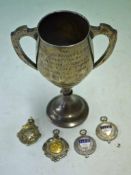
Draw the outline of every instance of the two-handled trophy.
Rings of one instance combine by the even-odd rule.
[[[87,117],[89,112],[89,108],[87,102],[81,97],[72,93],[72,87],[76,85],[88,75],[91,70],[97,67],[106,61],[111,54],[113,50],[116,43],[117,35],[117,31],[109,25],[101,23],[99,27],[91,26],[86,18],[78,13],[70,11],[57,11],[59,12],[54,12],[47,15],[41,19],[36,28],[31,29],[24,25],[18,28],[13,32],[11,34],[12,43],[16,52],[20,58],[28,65],[33,68],[40,71],[40,73],[50,81],[57,86],[61,87],[61,95],[57,96],[50,101],[47,107],[47,113],[52,122],[57,125],[61,127],[71,128],[76,126],[82,123]],[[94,63],[93,45],[92,41],[94,37],[102,34],[107,36],[109,40],[109,44],[106,50],[99,60]],[[33,37],[36,41],[37,48],[36,51],[36,63],[33,62],[25,53],[22,49],[20,43],[20,39],[26,36]]]

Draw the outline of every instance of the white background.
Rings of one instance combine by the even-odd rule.
[[[78,175],[82,174],[101,175],[131,175],[131,138],[130,134],[131,124],[131,37],[131,0],[54,0],[24,0],[20,1],[16,0],[8,0],[4,1],[0,0],[0,87],[0,174],[3,175],[51,175],[62,175],[73,174]],[[60,161],[55,163],[43,155],[42,148],[43,143],[52,135],[52,131],[55,127],[50,121],[46,115],[46,107],[49,101],[55,96],[59,94],[60,89],[52,84],[39,74],[39,72],[32,69],[22,62],[15,53],[10,40],[10,33],[18,27],[25,24],[31,27],[36,27],[38,22],[42,17],[50,12],[57,10],[66,10],[64,9],[76,11],[87,17],[91,25],[98,25],[102,22],[108,23],[118,30],[118,38],[116,47],[109,60],[100,67],[92,71],[89,76],[85,79],[77,86],[73,88],[75,93],[85,98],[89,104],[90,112],[87,120],[81,126],[71,129],[61,129],[61,136],[67,140],[70,146],[70,150],[67,156]],[[79,134],[79,130],[83,128],[87,129],[89,134],[95,138],[97,143],[97,151],[87,159],[75,153],[73,146],[73,142]],[[16,136],[22,125],[25,124],[29,116],[33,116],[42,134],[42,136],[37,143],[31,146],[26,146],[20,143]],[[100,115],[105,115],[118,126],[119,132],[118,138],[109,145],[96,137],[95,133],[95,129],[99,121]],[[107,45],[107,41],[104,37],[100,36],[94,39],[95,55],[95,60],[102,54]],[[35,59],[35,40],[28,38],[22,40],[22,45],[29,56]],[[117,149],[117,143],[121,143],[121,147]]]

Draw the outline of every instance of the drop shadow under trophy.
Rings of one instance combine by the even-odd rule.
[[[12,43],[16,52],[21,59],[28,65],[33,68],[37,70],[46,78],[54,84],[60,87],[62,94],[56,97],[50,101],[47,107],[47,114],[54,124],[61,127],[69,128],[74,127],[84,122],[87,117],[89,112],[89,108],[87,102],[81,97],[72,93],[72,87],[76,85],[88,75],[90,71],[97,67],[107,60],[107,59],[111,54],[113,50],[116,43],[117,35],[117,31],[107,24],[100,24],[100,26],[91,26],[86,18],[78,13],[70,11],[57,11],[59,12],[54,12],[47,15],[41,19],[36,28],[29,28],[26,26],[21,26],[11,33],[11,37]],[[102,34],[107,36],[109,40],[109,44],[106,50],[99,60],[94,64],[93,42],[92,41],[94,37]],[[20,43],[20,39],[25,36],[29,36],[35,39],[37,44],[36,55],[36,63],[33,62],[25,53],[22,49]]]

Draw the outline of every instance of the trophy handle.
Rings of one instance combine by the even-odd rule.
[[[114,49],[116,43],[117,37],[117,31],[111,27],[111,26],[107,24],[101,23],[100,26],[91,26],[91,35],[93,39],[95,36],[103,34],[103,35],[107,36],[109,40],[109,44],[106,50],[102,56],[100,57],[98,61],[97,60],[95,64],[94,62],[94,68],[96,68],[106,61],[112,53]]]
[[[37,69],[37,67],[36,63],[33,62],[25,53],[22,48],[20,44],[20,40],[22,37],[29,36],[35,39],[36,41],[37,39],[37,28],[29,28],[25,25],[23,26],[22,26],[18,28],[13,32],[11,32],[11,40],[14,48],[16,52],[20,59],[26,63],[26,64],[35,69]]]

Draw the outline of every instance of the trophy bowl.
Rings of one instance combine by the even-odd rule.
[[[110,25],[102,23],[100,26],[91,26],[86,18],[80,14],[75,12],[69,11],[58,11],[49,14],[42,18],[38,23],[37,27],[33,28],[29,28],[26,26],[21,26],[11,33],[11,38],[13,46],[20,59],[22,59],[26,64],[35,69],[39,71],[44,77],[57,86],[61,88],[61,95],[57,96],[50,101],[47,107],[47,114],[53,123],[58,126],[68,128],[74,127],[84,122],[87,117],[89,112],[89,108],[87,102],[81,97],[72,93],[72,87],[76,85],[86,77],[92,70],[100,65],[108,59],[112,52],[115,46],[117,37],[117,32]],[[100,35],[102,34],[107,36],[109,40],[109,45],[104,53],[97,62],[94,62],[93,44],[92,40],[96,35]],[[36,64],[25,54],[20,44],[20,39],[26,36],[33,37],[36,41]]]

